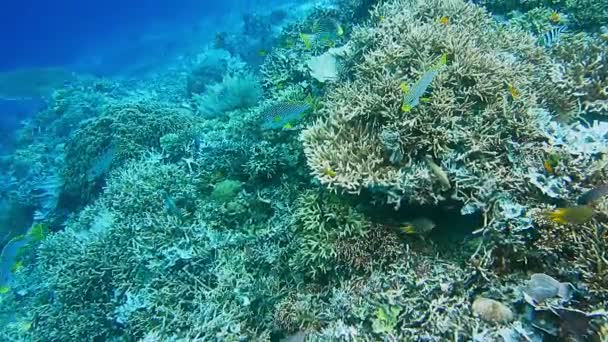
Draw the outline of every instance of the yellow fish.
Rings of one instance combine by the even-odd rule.
[[[300,37],[305,46],[306,49],[309,50],[312,48],[312,39],[311,35],[303,33],[300,33]]]
[[[343,27],[339,24],[337,24],[336,33],[340,37],[344,35],[344,31]]]
[[[445,26],[447,26],[449,23],[449,17],[447,16],[443,16],[439,19],[439,23],[440,23]]]
[[[12,273],[16,273],[20,271],[24,266],[23,261],[19,260],[20,261],[16,261],[11,267],[11,271]]]
[[[409,91],[409,85],[408,87],[407,83],[403,82],[400,84],[400,88],[403,93],[408,93]]]
[[[4,286],[0,286],[0,294],[6,294],[10,292],[10,287],[6,285],[2,285]]]
[[[556,154],[550,153],[544,161],[543,166],[545,170],[548,174],[553,174],[555,173],[555,169],[559,164],[559,158]]]
[[[549,19],[551,22],[556,24],[560,22],[561,20],[560,14],[558,12],[554,11],[550,14]]]
[[[558,208],[546,214],[547,218],[554,222],[562,224],[583,224],[587,222],[593,218],[594,212],[592,208],[586,205],[580,205],[572,207]]]
[[[262,56],[267,56],[268,52],[264,49],[260,49],[258,52],[258,55],[264,57]]]
[[[511,95],[513,98],[514,99],[519,99],[521,96],[520,92],[517,89],[514,85],[509,83],[508,86],[508,90]]]
[[[326,167],[326,168],[322,170],[323,174],[329,177],[334,177],[338,174],[329,167]]]
[[[405,103],[403,104],[402,104],[401,108],[402,112],[405,112],[406,113],[411,111],[412,110],[412,106]]]
[[[404,225],[400,227],[401,231],[409,235],[417,234],[420,235],[424,235],[429,233],[437,226],[434,222],[429,219],[424,217],[413,219],[413,220],[404,224]]]

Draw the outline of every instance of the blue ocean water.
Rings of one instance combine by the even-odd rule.
[[[129,43],[134,45],[145,36],[164,28],[170,32],[194,27],[198,21],[207,17],[213,17],[238,8],[228,2],[218,2],[187,0],[175,2],[153,0],[135,1],[104,1],[86,2],[73,0],[53,1],[32,1],[6,2],[0,15],[0,49],[5,52],[0,57],[0,71],[20,67],[43,66],[51,66],[79,64],[80,60],[90,58],[87,54],[97,55],[112,54],[112,49],[118,49]]]
[[[564,1],[520,0],[330,0],[26,1],[2,4],[0,20],[0,341],[510,341],[608,341],[608,3],[604,0]]]

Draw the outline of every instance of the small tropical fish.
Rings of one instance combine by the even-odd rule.
[[[547,157],[543,163],[543,166],[545,170],[548,174],[553,174],[555,173],[555,169],[559,164],[559,156],[553,153],[552,153],[547,156]]]
[[[163,191],[163,204],[165,212],[169,215],[175,216],[179,216],[182,214],[181,213],[174,199],[170,195],[167,191]]]
[[[553,165],[549,160],[545,160],[543,163],[543,166],[547,173],[552,174],[556,173],[554,167],[557,165]]]
[[[339,24],[338,23],[336,30],[336,34],[340,37],[344,35],[344,31],[343,27]]]
[[[509,83],[508,86],[508,90],[511,95],[513,99],[518,99],[521,97],[521,93],[518,90],[513,84]]]
[[[288,103],[285,102],[272,105],[265,109],[266,110],[261,114],[265,122],[261,125],[263,129],[278,129],[285,128],[289,123],[289,127],[293,128],[294,122],[299,121],[311,107],[309,104],[301,102],[293,103]]]
[[[33,242],[40,242],[45,239],[48,235],[49,233],[49,229],[48,225],[41,223],[37,223],[32,226],[27,233],[27,235],[32,241]]]
[[[12,266],[11,267],[11,271],[12,273],[16,273],[23,269],[24,268],[24,264],[22,260],[17,260],[19,261],[14,262]]]
[[[450,21],[448,16],[443,16],[439,19],[439,23],[440,23],[445,26],[449,25],[449,23]]]
[[[401,110],[404,112],[408,112],[419,104],[421,98],[427,90],[434,78],[436,76],[443,66],[445,66],[447,62],[447,54],[443,54],[435,64],[426,72],[421,76],[415,84],[410,87],[408,87],[402,83],[400,86],[401,90],[404,91],[404,97],[402,103]]]
[[[578,198],[577,203],[580,205],[588,205],[593,203],[597,201],[603,197],[608,194],[608,184],[600,184],[594,188],[584,193]]]
[[[428,157],[426,157],[425,160],[427,164],[433,173],[438,179],[439,181],[445,188],[450,189],[451,185],[447,174],[441,167],[434,162]]]
[[[562,34],[566,32],[566,26],[562,25],[563,26],[558,26],[543,34],[541,44],[546,47],[551,47],[555,45],[559,44],[560,39]]]
[[[258,50],[258,55],[263,57],[268,55],[268,54],[267,50],[263,49],[259,49],[261,50]]]
[[[10,292],[10,287],[6,285],[2,285],[1,287],[0,285],[0,294],[6,294]]]
[[[323,18],[315,21],[312,26],[312,33],[316,34],[325,35],[334,35],[341,36],[344,34],[344,30],[339,21],[333,18]]]
[[[323,174],[327,176],[332,178],[336,176],[337,174],[336,172],[329,167],[327,167],[322,170]]]
[[[308,50],[312,49],[312,35],[303,33],[300,33],[300,37],[306,49]]]
[[[583,224],[589,221],[593,217],[594,213],[593,209],[591,207],[584,205],[578,205],[578,206],[559,208],[549,212],[546,214],[547,218],[554,222],[562,224]]]
[[[591,341],[603,342],[607,342],[608,340],[608,322],[604,321],[594,321],[590,322],[590,329],[589,329],[593,334]]]
[[[404,223],[404,225],[400,227],[400,230],[409,235],[415,235],[413,234],[421,235],[425,235],[431,232],[437,225],[431,220],[422,216],[421,218],[417,218],[408,222]]]
[[[557,11],[553,11],[549,16],[549,20],[553,23],[556,24],[560,22],[561,21],[561,17],[559,13]]]

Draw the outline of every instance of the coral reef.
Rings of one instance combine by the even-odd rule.
[[[577,100],[587,114],[608,115],[608,41],[585,33],[566,36],[559,45],[554,48],[552,52],[556,59],[556,63],[552,71],[551,76],[557,87]]]
[[[81,199],[87,199],[99,192],[99,181],[114,167],[129,158],[138,156],[150,149],[160,149],[160,138],[170,133],[176,133],[187,136],[197,121],[196,117],[188,111],[153,102],[134,102],[128,101],[112,103],[105,107],[102,115],[82,125],[68,140],[65,147],[65,162],[62,172],[62,176],[65,181],[63,190],[66,196]]]
[[[548,72],[548,59],[529,37],[519,32],[495,28],[489,16],[481,9],[460,2],[438,3],[418,3],[408,11],[401,11],[405,3],[389,2],[374,10],[373,17],[385,16],[385,20],[354,31],[352,44],[366,46],[365,54],[356,54],[362,47],[353,49],[358,60],[353,81],[342,84],[328,93],[318,121],[301,135],[311,171],[320,181],[332,188],[358,193],[365,189],[386,192],[390,201],[398,205],[402,202],[436,203],[449,196],[467,203],[477,201],[486,203],[500,191],[516,191],[526,188],[510,159],[514,152],[522,156],[538,154],[540,136],[536,129],[534,108],[542,104],[534,99],[544,99],[545,76]],[[426,72],[441,54],[447,54],[448,63],[436,76],[426,102],[409,111],[403,111],[400,84],[413,81]],[[458,183],[457,189],[443,191],[437,175],[427,164],[428,157],[446,173],[453,183]],[[451,21],[447,27],[437,20],[443,15],[449,16]],[[510,94],[508,84],[517,88],[517,94]]]
[[[23,341],[377,341],[483,341],[600,340],[607,335],[608,275],[608,125],[606,121],[606,43],[592,25],[606,15],[599,1],[482,1],[487,7],[501,12],[493,16],[482,7],[463,0],[338,0],[334,5],[246,14],[237,30],[218,32],[214,49],[198,45],[170,66],[141,79],[119,81],[81,77],[53,92],[48,108],[29,120],[19,132],[16,149],[0,159],[1,223],[0,298],[0,340]]]

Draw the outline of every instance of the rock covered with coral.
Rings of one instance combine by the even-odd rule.
[[[522,177],[516,172],[523,166],[514,164],[515,159],[526,159],[538,152],[542,138],[537,130],[536,111],[548,96],[543,89],[551,86],[547,78],[549,70],[548,56],[524,33],[497,26],[483,9],[461,2],[414,2],[392,1],[379,6],[372,14],[372,23],[352,33],[356,62],[353,66],[354,79],[330,90],[319,120],[302,134],[302,138],[311,171],[323,183],[332,188],[358,193],[364,190],[386,192],[389,201],[398,204],[402,202],[434,203],[450,197],[478,207],[500,193],[525,188]],[[423,91],[418,91],[416,105],[404,111],[404,85],[415,86],[418,79],[429,77],[434,65],[443,54],[447,60],[446,65],[436,72]],[[441,175],[436,170],[442,170],[458,187],[442,192]],[[426,160],[431,160],[438,168],[429,168]],[[449,17],[449,24],[443,24],[439,19]]]

